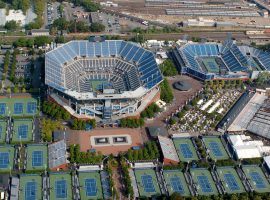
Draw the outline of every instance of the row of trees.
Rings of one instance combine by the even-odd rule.
[[[34,22],[29,23],[26,27],[26,29],[30,30],[33,29],[38,29],[42,27],[43,23],[43,13],[45,9],[45,5],[46,1],[36,0],[32,0],[33,5],[35,13],[37,16]]]
[[[199,138],[195,138],[194,140],[200,154],[202,158],[206,158],[207,156],[207,154],[205,148],[203,146],[202,142]]]
[[[133,199],[134,195],[133,186],[132,188],[132,183],[129,173],[129,167],[125,160],[122,157],[121,161],[121,165],[123,174],[123,179],[125,187],[126,196],[128,196],[131,198],[129,199]]]
[[[69,120],[71,116],[70,115],[67,111],[60,106],[55,103],[46,101],[44,101],[42,107],[42,111],[46,114],[53,118],[58,119]]]
[[[6,74],[8,70],[10,62],[10,51],[9,50],[7,51],[6,52],[4,60],[3,69],[3,73]],[[4,78],[1,79],[4,80]]]
[[[218,89],[222,89],[237,88],[241,88],[239,87],[243,88],[244,87],[243,80],[236,79],[238,80],[214,80],[206,81],[205,84],[206,89],[210,89],[209,88],[217,91]]]
[[[121,119],[120,120],[120,127],[127,128],[136,128],[140,127],[144,125],[144,119],[142,118],[136,119],[138,118],[123,118]]]
[[[161,110],[156,103],[154,103],[150,104],[142,113],[141,111],[141,117],[144,118],[152,118],[156,115],[154,114],[157,113],[161,111]]]
[[[173,92],[167,79],[165,78],[161,84],[160,85],[161,92],[160,96],[161,100],[165,101],[167,103],[171,103],[173,101],[174,95],[173,97]]]
[[[25,47],[32,48],[35,44],[37,47],[44,46],[51,43],[52,41],[52,39],[50,37],[46,36],[38,36],[33,39],[31,38],[20,38],[14,41],[13,44],[14,47]]]
[[[41,123],[42,129],[41,127],[42,139],[45,142],[51,142],[52,140],[52,132],[56,130],[63,130],[63,125],[59,122],[61,121],[57,121],[49,119],[42,118]]]
[[[167,59],[160,65],[160,69],[163,75],[166,76],[175,76],[179,73],[178,72],[175,65],[174,64],[172,60],[168,59]]]
[[[126,155],[126,158],[130,161],[147,160],[153,160],[159,158],[159,151],[156,142],[152,141],[148,141],[150,142],[145,143],[143,147],[138,150],[135,150],[129,149]]]
[[[15,51],[14,49],[13,55],[13,59],[10,70],[10,74],[9,78],[11,82],[14,82],[15,78],[15,74],[17,63],[17,57],[18,51]]]
[[[96,3],[91,0],[73,0],[71,1],[75,4],[74,5],[78,6],[82,6],[87,12],[95,12],[99,10],[100,10],[101,6],[100,8],[100,4]]]
[[[78,119],[74,119],[72,125],[72,129],[77,130],[85,130],[87,126],[87,124],[91,125],[93,129],[94,128],[96,127],[96,121],[95,119],[91,119],[87,120],[88,121]]]
[[[78,144],[73,144],[75,145],[71,145],[69,150],[70,154],[70,161],[71,163],[88,164],[100,164],[103,158],[103,154],[102,156],[101,152],[95,153],[97,152],[81,152],[80,149],[80,145]]]

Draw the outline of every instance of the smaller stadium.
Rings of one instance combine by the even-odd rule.
[[[233,40],[228,39],[222,43],[224,44],[216,43],[188,43],[178,48],[174,49],[173,56],[175,61],[183,74],[188,74],[192,76],[202,80],[221,79],[245,79],[249,78],[250,74],[255,71],[270,71],[270,53],[252,47],[246,46],[237,46]]]

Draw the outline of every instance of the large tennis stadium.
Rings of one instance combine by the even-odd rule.
[[[70,111],[78,115],[97,116],[107,120],[115,116],[125,116],[138,112],[146,107],[148,102],[155,97],[155,93],[158,93],[158,85],[163,79],[155,59],[154,54],[135,43],[118,40],[105,40],[99,41],[78,40],[71,41],[47,53],[45,57],[45,82],[49,87],[49,91],[52,97]]]
[[[249,78],[252,72],[257,71],[270,71],[270,53],[248,46],[237,46],[233,40],[228,39],[222,43],[188,43],[182,46],[175,49],[173,54],[175,61],[183,74],[188,74],[201,80],[222,79],[238,78],[245,79]]]

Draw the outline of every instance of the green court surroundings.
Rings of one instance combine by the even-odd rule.
[[[71,178],[71,174],[67,173],[62,173],[58,172],[60,173],[50,173],[49,177],[50,179],[50,199],[56,200],[71,199],[73,198],[72,189],[71,190],[72,185]]]
[[[207,196],[212,195],[217,195],[219,194],[214,182],[211,174],[209,170],[201,168],[197,168],[195,169],[190,169],[190,172],[193,179],[194,184],[199,195],[203,195]]]
[[[138,188],[140,196],[143,197],[152,197],[157,195],[157,196],[161,195],[161,193],[157,179],[155,171],[152,169],[135,169],[134,171]]]
[[[19,142],[28,142],[33,140],[33,120],[31,119],[14,119],[13,122],[13,131],[12,140],[11,138],[12,143]]]
[[[26,170],[44,170],[47,168],[48,164],[48,149],[47,145],[43,144],[28,144],[26,148],[26,159],[27,157],[26,166]]]
[[[171,195],[176,192],[177,193],[178,193],[182,196],[190,196],[191,194],[189,190],[186,182],[185,179],[183,172],[182,172],[179,170],[165,170],[164,169],[163,174],[165,180],[165,184],[170,195]]]
[[[32,200],[30,199],[40,200],[43,198],[42,189],[42,178],[40,175],[28,174],[23,174],[21,175],[20,175],[19,194],[19,199],[22,200]]]
[[[178,156],[180,160],[180,161],[185,162],[189,162],[193,160],[198,160],[198,156],[196,152],[195,148],[191,140],[191,138],[174,138],[173,140]]]
[[[8,145],[4,145],[6,146],[0,146],[0,172],[11,172],[9,171],[13,170],[14,164],[15,151],[14,146]]]
[[[265,175],[260,167],[255,165],[243,165],[242,168],[246,176],[252,187],[255,191],[260,193],[269,192],[270,190],[270,186],[268,181],[267,180]]]
[[[92,171],[94,172],[79,172],[78,178],[79,177],[80,196],[81,199],[104,199],[102,189],[100,173],[96,171]]]
[[[224,160],[229,159],[228,153],[226,151],[222,143],[220,138],[215,136],[205,136],[204,138],[203,136],[203,141],[208,151],[210,157],[214,160]]]
[[[37,108],[38,102],[37,98],[33,97],[25,97],[21,96],[23,97],[11,97],[13,98],[5,97],[0,97],[0,115],[3,116],[32,116],[37,114],[38,113]]]
[[[226,193],[230,194],[237,193],[241,193],[245,192],[245,189],[236,171],[233,167],[218,167],[217,170],[217,172],[226,192]]]
[[[0,120],[0,143],[5,143],[6,136],[7,130],[7,121],[5,120]]]

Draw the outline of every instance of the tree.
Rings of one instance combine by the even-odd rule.
[[[92,23],[90,27],[90,30],[93,32],[101,32],[105,30],[105,26],[103,24],[95,22],[96,23]]]
[[[183,200],[183,199],[179,193],[175,192],[170,196],[170,198],[168,199],[173,200]]]
[[[174,76],[178,74],[178,72],[173,62],[171,61],[173,60],[167,59],[160,65],[160,67],[161,71],[164,76]]]
[[[14,31],[18,29],[19,26],[15,20],[10,20],[12,21],[7,21],[5,24],[4,28],[10,31]]]
[[[58,29],[59,30],[67,30],[69,25],[69,23],[65,18],[61,17],[62,18],[59,18],[55,20],[54,21],[52,25],[52,27],[54,27]]]
[[[34,43],[34,44],[38,46],[38,47],[43,46],[47,44],[51,43],[52,40],[47,36],[37,36],[36,38],[35,36]]]
[[[74,32],[72,33],[76,32],[80,32],[78,33],[83,32],[89,32],[89,27],[85,22],[81,21],[72,21],[69,25],[68,29],[69,31],[70,32]]]
[[[65,39],[64,36],[57,36],[55,40],[56,43],[65,43]]]
[[[161,92],[160,96],[161,100],[165,101],[167,103],[173,102],[172,101],[174,97],[173,98],[173,93],[169,83],[167,79],[165,78],[161,84],[160,85]]]
[[[0,9],[5,8],[6,7],[6,3],[1,0],[0,1]]]

